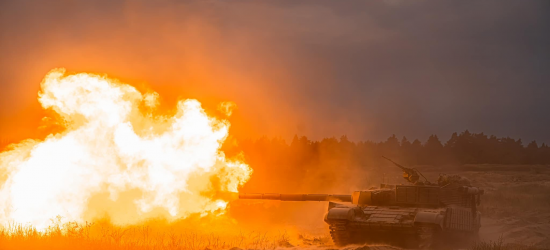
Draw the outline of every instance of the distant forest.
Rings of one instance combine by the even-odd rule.
[[[391,183],[397,183],[401,181],[399,170],[380,156],[386,156],[405,166],[434,165],[444,174],[447,165],[451,171],[456,166],[467,164],[529,165],[540,164],[550,164],[550,147],[545,144],[539,145],[533,141],[524,146],[521,139],[499,138],[481,133],[477,134],[466,131],[459,133],[454,133],[448,141],[442,143],[436,135],[430,136],[424,143],[419,140],[410,141],[404,137],[400,139],[393,135],[382,142],[362,141],[353,143],[345,135],[338,138],[328,138],[318,141],[312,141],[305,137],[295,136],[289,143],[280,138],[267,138],[240,140],[229,139],[222,148],[228,157],[232,157],[242,152],[245,160],[254,170],[253,177],[243,186],[242,192],[294,192],[339,192],[346,191],[350,188],[367,188],[371,185],[376,185],[387,175]]]
[[[332,153],[336,155],[343,154],[353,158],[355,162],[371,162],[373,157],[385,156],[396,159],[408,165],[472,164],[550,164],[550,147],[544,143],[539,146],[535,140],[524,146],[521,139],[515,139],[508,137],[498,138],[493,135],[487,135],[483,133],[472,133],[467,130],[461,133],[453,133],[450,139],[446,142],[441,142],[437,135],[432,135],[423,143],[417,139],[412,142],[405,137],[400,139],[393,135],[383,142],[364,141],[352,142],[346,136],[342,136],[338,139],[334,138],[326,138],[320,141],[312,141],[305,137],[294,136],[293,140],[289,144],[278,138],[271,139],[263,138],[256,140],[247,140],[239,141],[239,148],[247,155],[254,155],[263,149],[279,152],[281,157],[294,158],[299,158],[303,161],[312,160],[319,157],[319,153]]]

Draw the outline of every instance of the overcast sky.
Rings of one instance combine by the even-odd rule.
[[[239,137],[280,136],[288,138],[296,134],[317,138],[346,135],[353,140],[383,140],[392,134],[425,140],[431,134],[437,134],[445,140],[453,133],[465,130],[518,138],[550,143],[550,1],[497,0],[493,1],[417,1],[411,0],[355,1],[314,0],[308,1],[85,1],[81,0],[43,1],[0,1],[0,136],[33,136],[43,114],[36,99],[42,77],[53,68],[64,67],[71,71],[104,73],[143,88],[158,91],[168,107],[179,98],[197,98],[206,105],[228,100],[237,103],[238,111],[232,121],[234,134]]]

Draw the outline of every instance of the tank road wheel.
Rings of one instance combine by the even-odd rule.
[[[338,222],[330,224],[329,229],[330,227],[330,232],[333,243],[337,246],[343,246],[347,245],[351,243],[351,236],[347,226],[347,221],[342,221],[344,222]]]
[[[418,228],[416,238],[417,236],[418,248],[419,249],[431,249],[433,240],[434,231],[435,231],[433,227],[427,226],[422,226]]]

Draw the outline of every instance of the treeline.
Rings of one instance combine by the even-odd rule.
[[[539,146],[535,140],[524,146],[521,139],[515,139],[508,137],[498,138],[493,135],[487,135],[483,133],[471,133],[467,130],[459,134],[454,132],[450,139],[443,144],[436,135],[431,135],[424,144],[417,140],[410,142],[404,136],[400,141],[394,136],[390,137],[384,142],[378,143],[366,142],[369,146],[371,150],[382,153],[392,153],[400,157],[413,165],[420,164],[447,164],[451,163],[468,164],[550,164],[550,148],[547,144],[543,143]]]
[[[262,148],[268,151],[280,152],[289,151],[280,157],[294,158],[300,158],[304,161],[308,158],[315,158],[319,152],[331,152],[335,154],[345,154],[356,160],[370,161],[370,157],[378,157],[382,155],[395,158],[410,165],[461,164],[550,164],[550,147],[544,143],[539,146],[535,140],[524,146],[521,139],[515,139],[508,137],[498,138],[493,135],[487,135],[483,133],[472,133],[467,130],[461,133],[453,133],[450,139],[445,142],[441,142],[437,135],[431,135],[424,143],[417,139],[412,141],[404,137],[400,139],[393,135],[383,142],[364,141],[352,142],[345,136],[338,138],[326,138],[320,141],[312,141],[304,137],[295,136],[289,144],[278,138],[271,139],[263,138],[256,140],[245,140],[240,142],[240,147],[246,155],[255,154],[257,150]]]
[[[312,141],[305,137],[295,136],[289,143],[279,138],[266,138],[241,140],[223,149],[230,157],[242,151],[246,161],[254,170],[253,178],[245,185],[243,191],[252,192],[259,190],[263,190],[275,192],[331,192],[339,190],[343,190],[347,187],[379,183],[385,174],[393,178],[400,175],[389,171],[398,171],[380,156],[389,157],[406,166],[425,165],[497,164],[550,164],[550,147],[545,144],[538,145],[535,141],[529,143],[525,146],[520,139],[504,138],[499,138],[481,133],[472,133],[465,131],[461,133],[454,133],[448,141],[443,142],[435,135],[430,136],[424,143],[419,140],[411,141],[404,137],[400,139],[394,135],[381,142],[366,141],[352,142],[345,136],[338,138],[328,138],[318,141]]]

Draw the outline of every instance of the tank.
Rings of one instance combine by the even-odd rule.
[[[417,169],[404,167],[387,158],[385,158],[403,170],[403,177],[411,184],[405,185],[398,185],[380,184],[379,187],[361,191],[356,191],[349,195],[343,194],[283,194],[261,193],[239,193],[239,199],[259,199],[289,201],[329,201],[327,212],[324,217],[324,221],[329,225],[330,234],[335,245],[342,246],[351,244],[382,243],[407,248],[428,249],[432,248],[449,247],[449,243],[463,243],[477,236],[480,227],[481,213],[477,210],[483,190],[472,186],[468,180],[457,175],[441,175],[436,183],[429,182]]]

